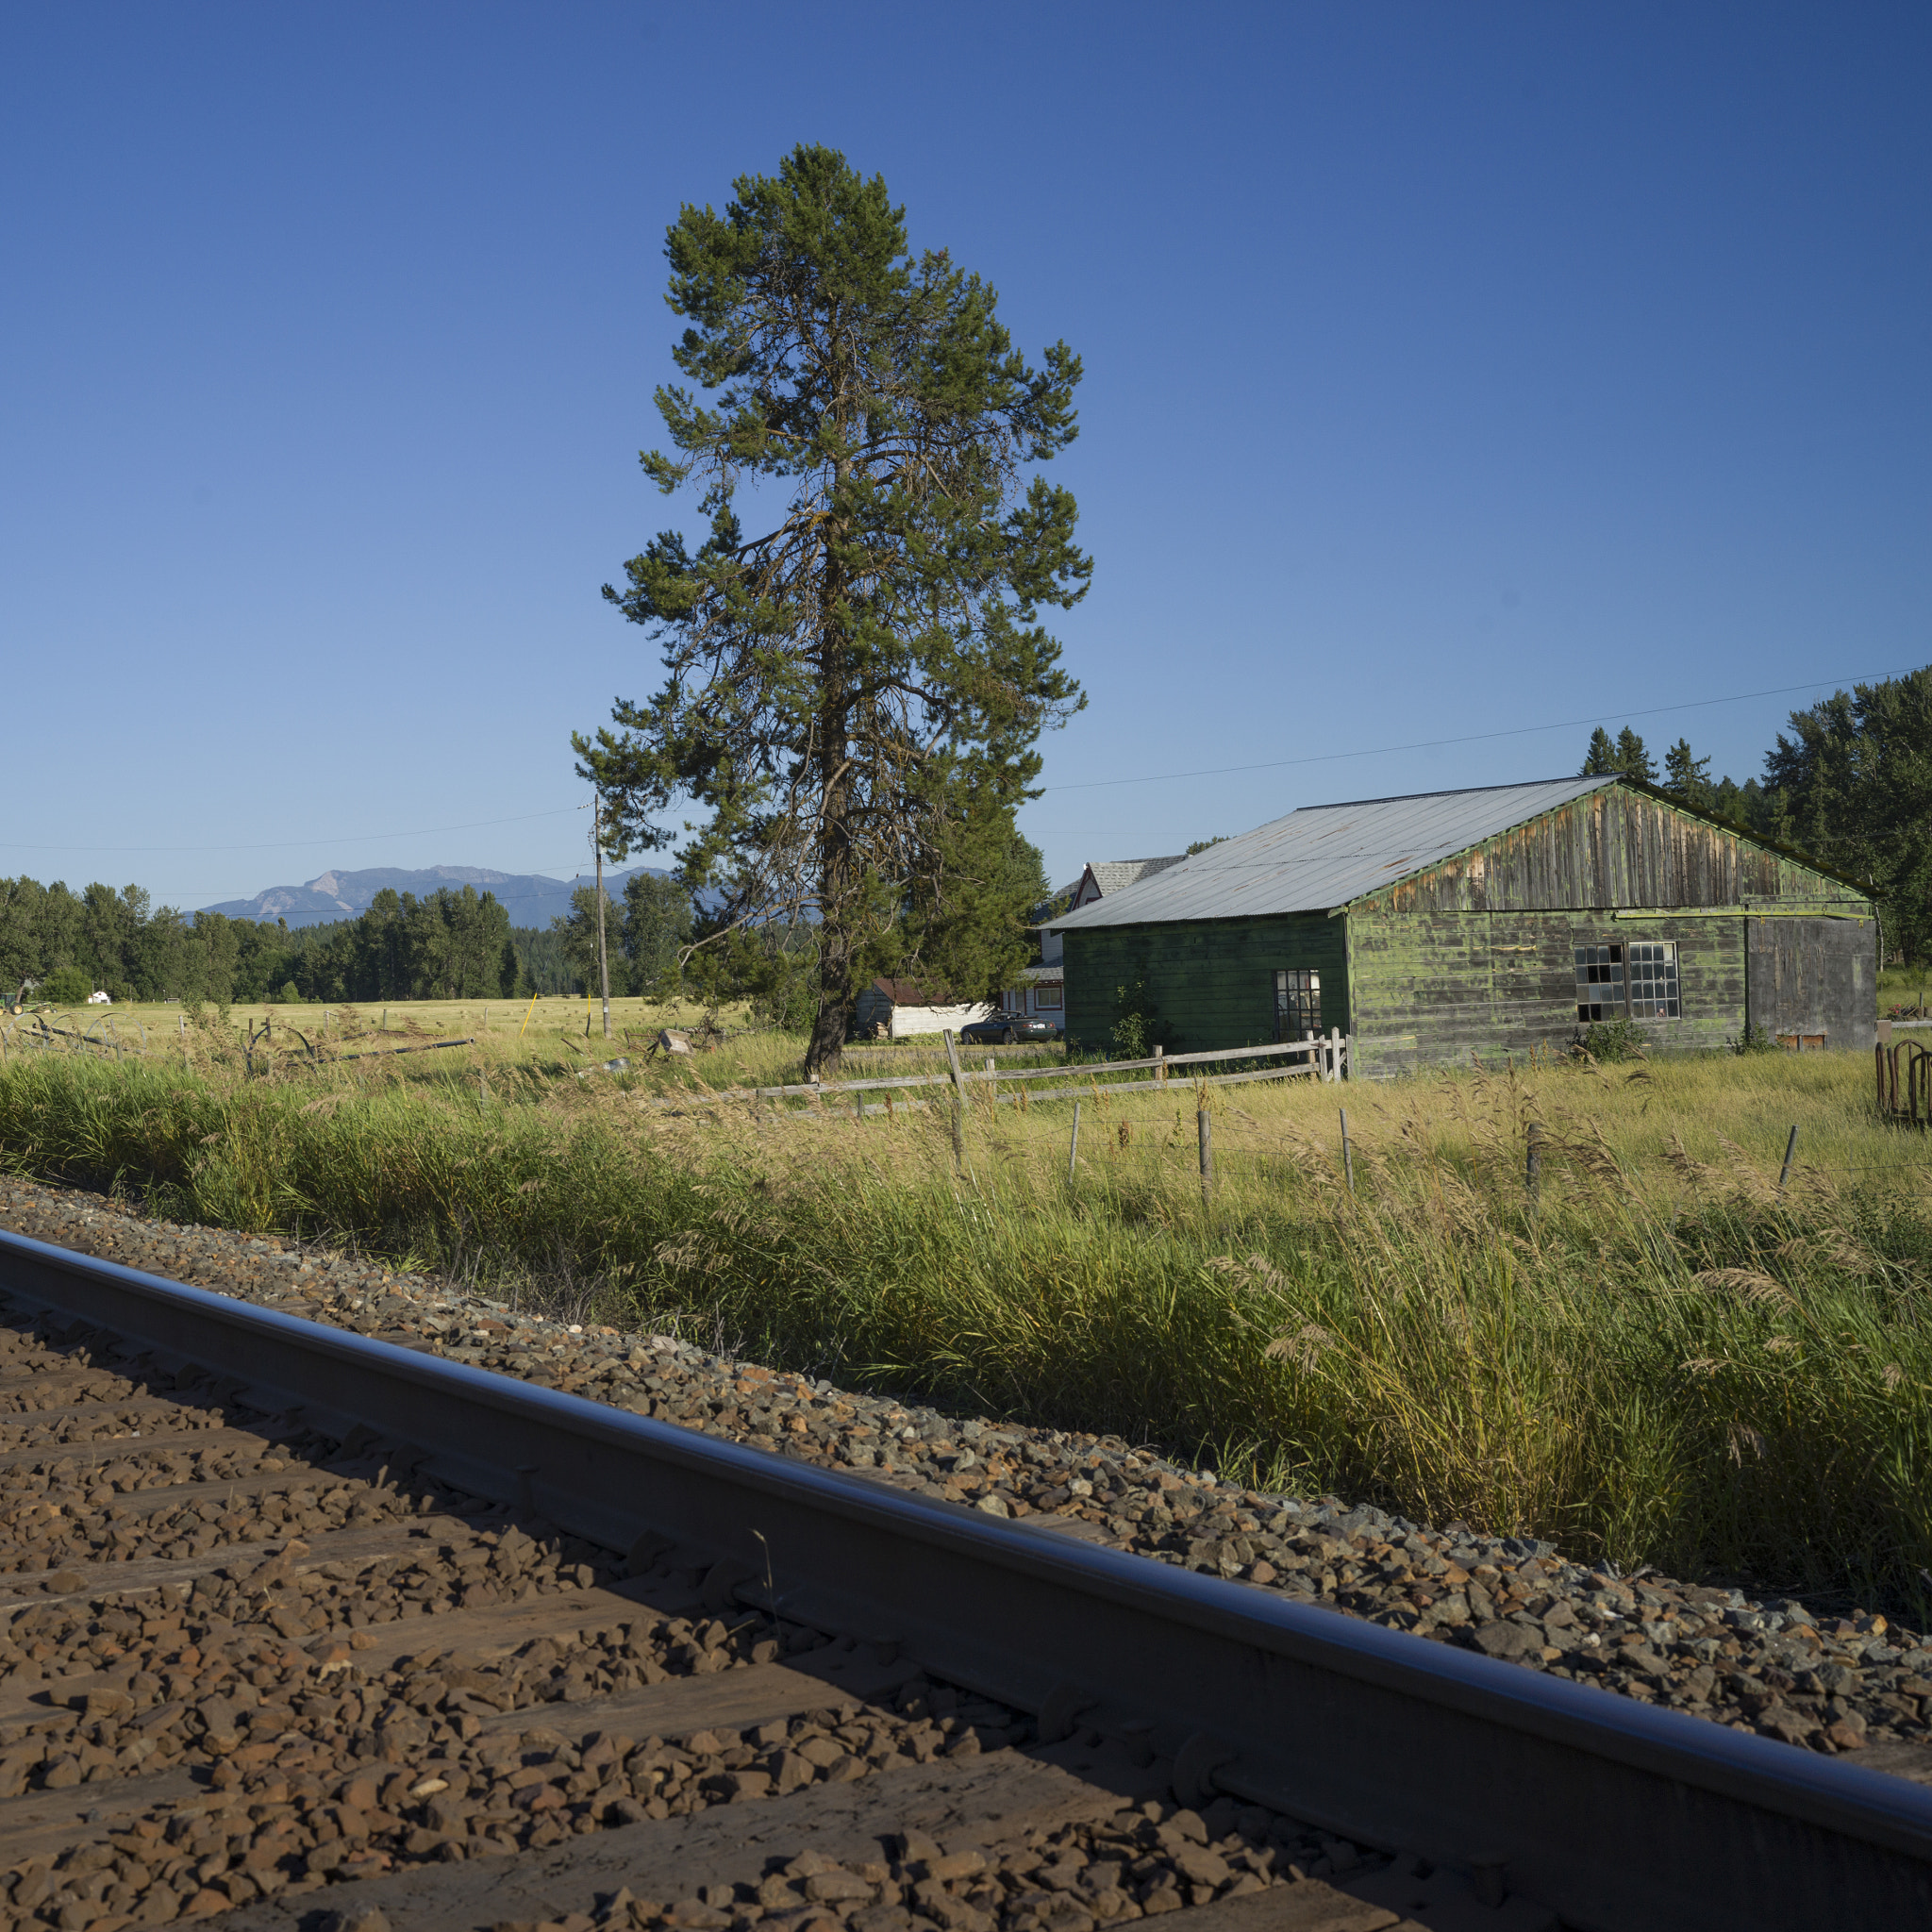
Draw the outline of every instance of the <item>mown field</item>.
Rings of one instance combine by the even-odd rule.
[[[620,1085],[668,1093],[689,1086],[780,1085],[803,1079],[804,1039],[759,1026],[742,1003],[713,1010],[691,1004],[612,998],[610,1037],[604,1037],[601,1006],[577,996],[513,1002],[408,1002],[390,1006],[239,1005],[223,1011],[158,1003],[31,1009],[16,1023],[0,1017],[0,1061],[31,1046],[20,1037],[43,1020],[56,1030],[60,1046],[129,1062],[244,1070],[256,1077],[305,1076],[314,1064],[356,1056],[364,1075],[377,1058],[391,1082],[441,1088],[461,1069],[473,1080],[478,1068],[547,1076],[625,1059]],[[947,1063],[941,1040],[936,1036],[853,1045],[847,1053],[843,1077],[858,1078],[883,1072],[944,1072]],[[1036,1047],[997,1050],[1000,1065],[1036,1065],[1063,1059],[1059,1050]],[[659,1033],[668,1027],[698,1042],[693,1055],[671,1059],[650,1051]],[[977,1047],[970,1058],[978,1066],[989,1050]]]
[[[1373,1499],[1419,1518],[1556,1538],[1570,1552],[1881,1604],[1925,1620],[1932,1557],[1932,1145],[1874,1121],[1863,1057],[1767,1055],[1475,1072],[1388,1085],[1207,1089],[1218,1174],[1205,1196],[1197,1167],[1196,1089],[1133,1096],[1086,1082],[1078,1169],[1067,1178],[1069,1106],[990,1108],[976,1089],[957,1174],[947,1107],[859,1121],[839,1109],[702,1103],[698,1089],[796,1074],[801,1041],[754,1034],[641,1080],[585,1072],[555,1025],[541,1054],[498,1036],[480,1048],[308,1067],[292,1058],[249,1078],[217,1023],[142,1060],[11,1051],[0,1068],[0,1164],[12,1173],[118,1189],[179,1220],[324,1238],[861,1384],[1039,1422],[1121,1432],[1270,1484]],[[1539,1194],[1524,1182],[1530,1125],[1545,1129]],[[1340,1165],[1340,1108],[1354,1140],[1354,1191]],[[1776,1182],[1791,1125],[1800,1131],[1789,1187]]]

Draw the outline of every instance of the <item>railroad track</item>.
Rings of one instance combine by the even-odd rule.
[[[220,1915],[225,1932],[422,1932],[503,1926],[798,1932],[1072,1932],[1179,1911],[1198,1932],[1379,1932],[1386,1927],[1759,1928],[1932,1924],[1932,1793],[1914,1784],[1080,1541],[1076,1531],[996,1520],[3,1233],[0,1238],[0,1907],[13,1925],[86,1932]]]

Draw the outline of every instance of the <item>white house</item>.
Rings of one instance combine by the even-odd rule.
[[[1058,958],[1058,935],[1053,935],[1056,957],[1053,962],[1020,970],[1019,983],[1003,993],[1000,1004],[1001,1011],[1008,1014],[1044,1020],[1055,1025],[1064,1024],[1064,1009],[1062,969]]]
[[[1061,934],[1048,929],[1041,934],[1041,964],[1023,970],[1016,984],[1002,994],[1001,1009],[1013,1015],[1041,1019],[1058,1025],[1064,1025],[1064,995]],[[1063,910],[1071,912],[1178,863],[1184,855],[1137,859],[1088,862]]]

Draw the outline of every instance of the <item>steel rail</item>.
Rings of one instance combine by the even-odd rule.
[[[1003,1522],[574,1397],[0,1231],[0,1291],[201,1368],[261,1408],[301,1407],[308,1424],[343,1433],[358,1424],[399,1445],[391,1461],[525,1507],[640,1563],[674,1545],[707,1564],[712,1599],[767,1603],[798,1621],[904,1647],[927,1669],[1039,1715],[1049,1738],[1077,1724],[1146,1741],[1174,1759],[1176,1786],[1204,1802],[1218,1789],[1362,1841],[1504,1879],[1582,1932],[1784,1932],[1835,1924],[1932,1924],[1932,1790],[1838,1760],[1018,1522]]]

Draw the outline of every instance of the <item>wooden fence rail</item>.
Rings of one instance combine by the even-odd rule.
[[[1206,1084],[1217,1086],[1307,1076],[1326,1082],[1347,1078],[1351,1058],[1351,1038],[1333,1028],[1327,1035],[1307,1034],[1302,1041],[1128,1060],[1012,1070],[988,1069],[959,1072],[957,1086],[990,1082],[1000,1088],[1022,1081],[1056,1080],[1066,1086],[1029,1092],[1030,1101],[1041,1103],[1101,1092],[1129,1092],[1164,1090],[1171,1085],[1169,1069],[1265,1058],[1299,1059],[1300,1064],[1205,1077]],[[797,1098],[816,1099],[888,1090],[956,1086],[955,1074],[950,1073],[746,1089],[735,1088],[653,1097],[647,1104],[665,1107]],[[1154,1069],[1155,1078],[1137,1081],[1116,1081],[1114,1074]],[[891,1110],[887,1106],[858,1103],[864,1114]],[[995,1094],[997,1105],[1018,1105],[1018,1095]]]
[[[1336,1055],[1345,1068],[1350,1040],[1336,1029],[1326,1036],[1307,1035],[1302,1041],[1137,1059],[1006,1070],[966,1070],[959,1075],[964,1082],[1007,1084],[1021,1081],[1085,1079],[1132,1071],[1156,1070],[1158,1078],[1143,1085],[1164,1085],[1167,1069],[1261,1058],[1321,1057],[1323,1078],[1333,1079]],[[720,1098],[774,1098],[925,1086],[953,1086],[955,1076],[948,1073],[870,1078],[847,1082],[807,1083],[757,1089],[720,1090]],[[1287,1071],[1297,1073],[1311,1071],[1307,1066]]]

